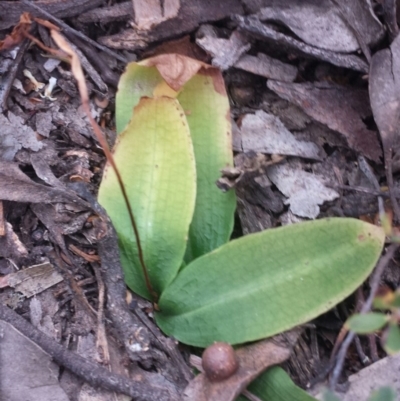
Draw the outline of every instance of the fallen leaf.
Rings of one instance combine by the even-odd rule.
[[[245,55],[240,58],[234,65],[235,68],[241,69],[266,78],[277,80],[281,81],[290,82],[294,81],[297,75],[297,67],[291,65],[286,63],[281,62],[281,61],[268,56],[262,53],[258,53],[257,57],[249,55]]]
[[[211,34],[196,39],[196,42],[199,46],[213,57],[212,64],[222,70],[226,70],[236,63],[242,55],[248,51],[252,47],[245,36],[238,31],[234,31],[231,35],[229,39],[219,38]]]
[[[47,262],[42,264],[32,266],[14,273],[11,273],[5,276],[1,277],[0,288],[8,286],[14,288],[17,292],[21,292],[26,297],[31,297],[62,281],[63,277],[55,270],[54,266]]]
[[[22,148],[31,149],[29,150],[37,151],[43,147],[42,143],[37,139],[34,131],[27,125],[25,125],[22,118],[13,114],[14,113],[9,112],[7,117],[0,113],[0,125],[2,128],[0,134],[0,159],[12,161],[18,150]]]
[[[252,151],[270,154],[276,154],[292,156],[297,156],[311,159],[320,160],[319,149],[315,144],[310,142],[298,141],[290,131],[286,128],[278,117],[260,110],[253,114],[246,114],[242,120],[240,128],[242,150],[245,152]]]
[[[369,66],[363,59],[355,55],[351,54],[340,53],[315,47],[296,39],[292,36],[283,33],[277,30],[276,25],[262,23],[256,16],[248,16],[244,17],[235,15],[233,19],[237,22],[240,29],[265,42],[270,43],[275,47],[278,47],[292,53],[300,55],[302,57],[313,58],[322,61],[326,61],[336,66],[348,68],[365,73],[368,72]]]
[[[140,30],[150,30],[154,26],[168,19],[176,17],[179,11],[180,5],[180,0],[168,0],[164,1],[156,0],[132,0],[135,19],[135,27]]]
[[[51,203],[64,202],[79,205],[84,208],[91,208],[88,204],[76,195],[74,192],[58,188],[53,188],[49,186],[43,185],[33,181],[19,169],[18,163],[5,162],[0,160],[0,189],[1,187],[0,199],[18,202],[29,203]]]
[[[357,51],[360,47],[354,31],[355,25],[367,44],[375,44],[384,36],[384,29],[382,25],[374,14],[370,4],[359,0],[346,0],[343,9],[347,11],[345,16],[332,0],[321,0],[317,2],[309,0],[299,2],[298,0],[285,0],[278,2],[269,2],[270,6],[264,8],[257,14],[261,21],[278,21],[284,24],[305,42],[316,47],[333,51],[347,53]],[[358,21],[351,20],[354,26],[350,26],[345,18],[350,14],[356,15]]]
[[[397,144],[399,135],[400,105],[400,36],[393,41],[389,49],[385,49],[378,52],[372,57],[369,78],[369,91],[374,119],[379,129],[385,154]]]
[[[239,363],[239,367],[236,373],[226,380],[219,382],[211,382],[204,373],[199,374],[196,378],[191,381],[185,390],[183,396],[183,400],[194,401],[234,401],[246,387],[253,380],[268,367],[281,363],[289,358],[292,349],[302,329],[295,329],[291,331],[244,347],[239,348],[236,352],[237,359]]]
[[[68,401],[69,399],[58,383],[59,368],[52,360],[50,356],[30,340],[15,329],[9,324],[0,319],[0,330],[1,334],[0,349],[0,373],[1,395],[2,399],[12,401],[20,400],[29,401]]]
[[[311,117],[317,121],[326,125],[331,129],[341,133],[345,136],[350,147],[370,159],[379,162],[382,154],[381,149],[376,132],[368,130],[363,121],[364,118],[370,115],[370,109],[368,96],[367,92],[361,89],[352,89],[331,84],[321,83],[287,83],[269,80],[267,86],[281,97],[299,106]]]
[[[319,206],[326,201],[331,201],[339,197],[339,194],[334,190],[325,186],[322,177],[304,171],[300,168],[288,163],[269,166],[267,170],[267,174],[269,178],[278,188],[288,198],[285,203],[290,205],[290,209],[295,215],[312,219],[316,218],[320,211]]]
[[[177,54],[162,54],[143,61],[140,64],[148,67],[155,66],[163,78],[172,89],[179,91],[183,85],[195,75],[196,75],[201,68],[209,68],[209,66],[197,60],[193,59]]]
[[[21,43],[22,40],[26,37],[25,34],[28,33],[31,27],[31,21],[29,13],[24,12],[20,17],[20,20],[16,26],[12,30],[11,34],[7,35],[4,40],[0,40],[0,51],[3,50],[9,49]]]

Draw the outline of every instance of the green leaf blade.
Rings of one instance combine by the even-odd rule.
[[[142,98],[136,108],[133,116],[125,131],[119,136],[114,151],[114,159],[118,167],[127,192],[139,231],[144,257],[151,283],[155,291],[160,294],[173,279],[178,271],[185,252],[189,227],[193,215],[196,190],[196,175],[193,149],[188,126],[182,109],[175,99],[164,97],[155,99]],[[99,201],[106,209],[119,236],[121,257],[126,282],[133,291],[145,297],[150,298],[144,279],[142,268],[138,258],[138,249],[127,210],[113,170],[107,164],[99,192]]]
[[[386,338],[384,342],[384,348],[386,352],[390,355],[392,355],[400,351],[400,329],[398,325],[394,323],[391,323],[388,328],[386,335]]]
[[[159,303],[161,312],[156,314],[156,320],[163,331],[184,343],[205,347],[217,340],[236,344],[268,337],[306,322],[328,310],[353,292],[370,274],[380,254],[385,236],[381,229],[358,220],[337,218],[320,220],[265,231],[235,240],[196,260],[186,267],[163,293]]]
[[[362,314],[357,314],[352,316],[347,320],[346,324],[347,328],[359,334],[365,334],[372,333],[382,328],[388,321],[388,316],[382,313],[372,312],[368,313]]]
[[[308,394],[302,389],[294,384],[289,375],[279,366],[275,366],[268,369],[249,385],[247,389],[253,394],[263,401],[317,401],[316,399]],[[238,400],[242,401],[247,400],[246,396],[240,396]]]
[[[127,65],[125,71],[121,76],[118,85],[118,90],[116,96],[116,128],[117,134],[121,134],[128,124],[132,116],[133,111],[142,97],[153,97],[154,88],[164,80],[156,68],[150,68],[133,62],[128,64]]]
[[[233,228],[236,199],[234,191],[222,192],[216,185],[216,181],[220,178],[222,169],[233,166],[233,161],[231,133],[230,109],[222,75],[220,71],[214,68],[203,69],[185,84],[177,98],[185,111],[190,128],[195,153],[197,174],[197,194],[195,211],[190,229],[187,253],[185,259],[187,263],[196,258],[214,250],[228,241]]]

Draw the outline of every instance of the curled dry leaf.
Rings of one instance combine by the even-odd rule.
[[[31,24],[30,14],[25,12],[20,16],[20,20],[18,24],[14,27],[10,35],[7,35],[4,40],[0,40],[0,51],[3,50],[9,49],[17,45],[25,38],[25,34],[29,32]]]
[[[261,21],[279,21],[284,24],[305,42],[313,46],[337,52],[354,52],[360,48],[357,38],[354,32],[356,28],[360,34],[368,44],[374,44],[384,36],[384,30],[382,25],[374,14],[369,3],[357,0],[338,0],[338,3],[345,3],[344,7],[338,8],[334,2],[330,0],[321,0],[317,2],[309,0],[299,2],[298,0],[285,0],[278,2],[273,2],[267,1],[271,6],[266,7],[261,10],[258,15]],[[351,19],[352,14],[357,16],[357,21],[353,18]],[[351,21],[354,26],[350,26],[347,20]]]
[[[179,91],[183,85],[195,75],[196,75],[201,68],[209,68],[210,66],[197,60],[177,54],[162,54],[143,61],[140,64],[147,67],[155,66],[162,77],[173,90]]]
[[[248,51],[251,47],[246,37],[238,31],[234,31],[231,35],[229,39],[219,38],[213,35],[209,35],[196,39],[196,43],[209,54],[213,57],[212,64],[220,69],[225,70],[229,68],[237,62],[242,55]]]

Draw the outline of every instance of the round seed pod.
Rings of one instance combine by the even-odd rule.
[[[239,365],[237,359],[235,352],[232,346],[223,342],[217,342],[206,348],[202,356],[202,366],[206,375],[210,381],[222,381],[233,375],[237,370]]]

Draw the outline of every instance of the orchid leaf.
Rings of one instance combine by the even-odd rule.
[[[371,312],[363,314],[356,314],[352,316],[347,320],[346,325],[347,328],[359,334],[365,334],[372,333],[382,328],[389,321],[389,317],[382,313],[374,312]]]
[[[193,215],[196,192],[196,174],[193,149],[188,125],[183,111],[177,100],[166,97],[161,97],[153,99],[142,98],[134,110],[133,116],[126,128],[117,139],[113,155],[126,189],[139,232],[145,263],[153,289],[160,294],[173,279],[180,268],[186,247],[189,227]],[[145,283],[142,267],[138,255],[138,248],[129,216],[115,174],[110,165],[106,165],[99,193],[99,202],[107,211],[118,233],[121,257],[126,283],[135,292],[145,297],[151,298]]]
[[[175,54],[165,54],[135,63],[130,63],[121,77],[116,98],[116,117],[117,133],[121,132],[129,122],[134,108],[142,97],[152,97],[163,96],[176,97],[184,110],[189,126],[194,148],[197,173],[197,193],[195,210],[190,229],[188,245],[185,259],[186,263],[220,246],[228,241],[233,228],[236,200],[234,191],[223,193],[216,185],[222,169],[233,165],[229,103],[222,75],[218,69],[193,59]]]
[[[311,396],[298,386],[296,386],[288,374],[279,366],[275,366],[268,369],[249,385],[247,389],[248,391],[258,397],[260,400],[267,401],[271,400],[276,401],[318,401],[313,397]],[[244,396],[240,396],[238,401],[246,401],[249,399]]]
[[[164,332],[184,343],[205,348],[215,341],[223,341],[235,344],[248,342],[271,336],[308,321],[328,310],[352,293],[370,274],[381,252],[385,236],[382,228],[354,219],[335,218],[318,220],[264,231],[237,239],[194,261],[184,268],[162,294],[159,302],[160,312],[156,314],[156,321]]]
[[[202,69],[185,84],[177,98],[185,111],[190,128],[195,154],[197,174],[197,193],[195,210],[189,233],[188,247],[185,259],[187,263],[194,259],[207,253],[228,242],[233,228],[236,200],[234,190],[224,193],[216,185],[216,181],[221,177],[221,169],[233,166],[233,161],[231,137],[231,127],[229,103],[221,72],[213,67],[208,69]]]

